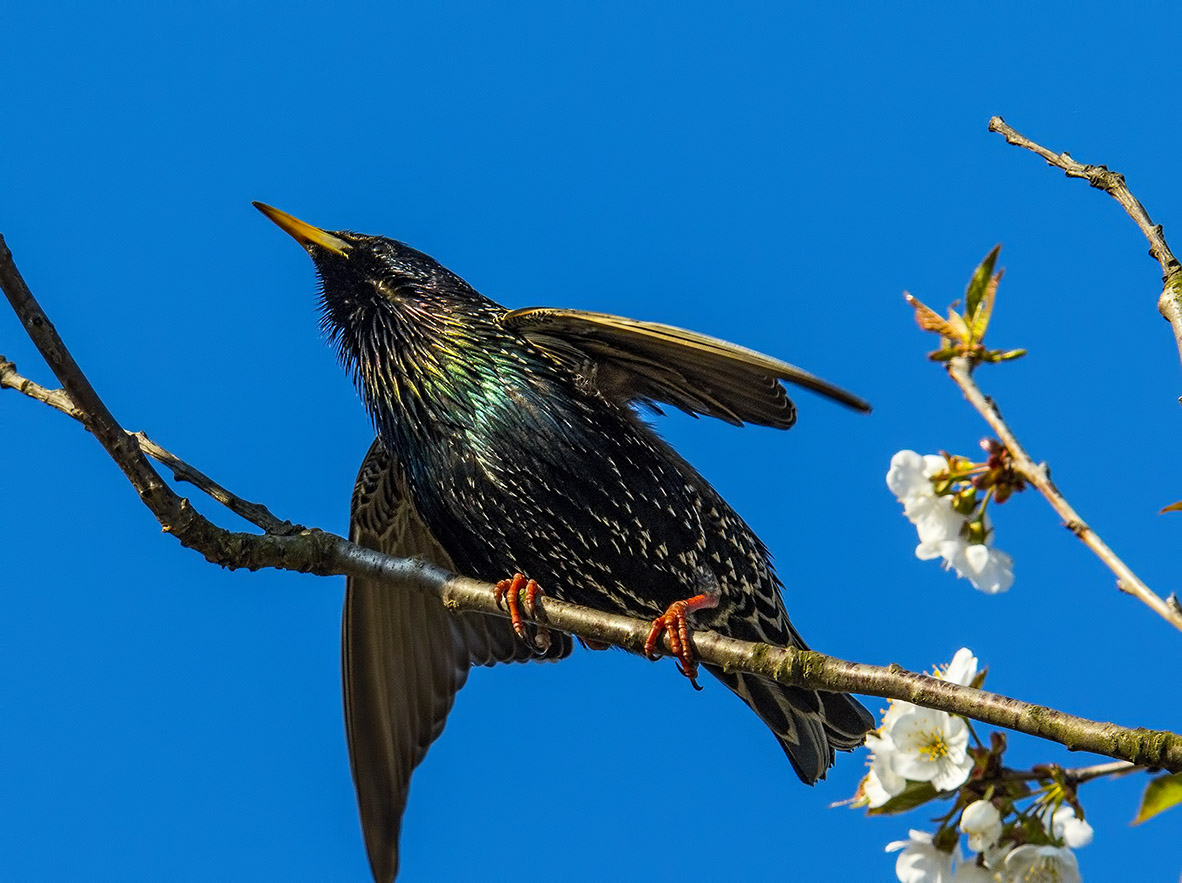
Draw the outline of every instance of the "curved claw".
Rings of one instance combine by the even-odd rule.
[[[526,578],[522,573],[518,572],[512,578],[499,581],[494,590],[494,598],[499,607],[503,600],[507,607],[513,629],[520,639],[531,646],[538,655],[544,655],[552,644],[549,631],[545,626],[537,625],[534,638],[531,642],[521,611],[523,607],[527,616],[533,619],[537,619],[537,598],[545,594],[535,580]],[[522,603],[521,593],[524,588],[524,603]]]
[[[702,688],[697,679],[698,673],[697,663],[694,661],[691,668],[687,669],[680,662],[676,664],[678,672],[690,680],[691,686],[697,691],[702,691]]]
[[[688,599],[677,601],[670,605],[664,614],[655,619],[644,646],[644,653],[651,661],[660,658],[660,654],[655,652],[662,633],[667,634],[670,651],[677,661],[679,672],[689,679],[695,690],[702,690],[697,681],[698,668],[690,638],[692,630],[687,620],[687,615],[697,610],[715,607],[718,603],[718,596],[714,594],[701,594]]]
[[[654,652],[662,634],[667,634],[670,651],[678,663],[678,670],[690,680],[695,689],[701,689],[697,682],[697,663],[693,656],[692,646],[690,642],[690,630],[687,620],[689,604],[685,601],[677,601],[669,607],[666,613],[654,620],[649,634],[645,641],[644,650],[646,657],[655,661],[662,655]]]

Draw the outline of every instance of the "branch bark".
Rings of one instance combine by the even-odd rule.
[[[288,534],[299,532],[303,527],[278,519],[265,505],[248,501],[234,494],[203,473],[148,438],[145,432],[127,432],[135,441],[142,452],[171,470],[175,480],[191,483],[226,508],[269,533]],[[85,424],[84,412],[76,406],[64,390],[50,390],[23,376],[18,371],[16,365],[0,354],[0,388],[10,388],[47,405]]]
[[[495,599],[493,586],[453,574],[422,561],[393,558],[320,530],[294,527],[248,507],[235,511],[269,532],[259,535],[227,531],[210,522],[162,480],[146,458],[143,436],[125,431],[98,397],[22,279],[0,235],[0,285],[31,338],[64,388],[52,392],[20,377],[9,361],[0,366],[5,385],[46,403],[81,421],[99,440],[167,532],[211,562],[230,568],[274,568],[324,575],[347,575],[380,579],[393,591],[412,590],[434,594],[450,609],[506,615]],[[816,652],[738,641],[702,629],[692,636],[698,658],[726,669],[754,673],[782,683],[827,691],[846,691],[912,702],[1058,742],[1073,750],[1088,751],[1147,766],[1182,772],[1182,735],[1089,720],[1053,709],[908,671],[896,665],[883,667],[845,661]],[[594,641],[610,643],[641,655],[651,623],[542,597],[535,621]],[[161,460],[189,477],[202,475],[166,452]]]
[[[1003,135],[1008,143],[1029,150],[1043,158],[1048,164],[1063,170],[1067,176],[1086,179],[1092,187],[1103,190],[1119,202],[1147,239],[1150,246],[1149,253],[1159,264],[1162,270],[1163,288],[1158,300],[1159,312],[1171,325],[1180,357],[1182,359],[1182,267],[1171,251],[1165,239],[1162,226],[1153,223],[1147,211],[1128,189],[1123,174],[1111,171],[1104,165],[1081,164],[1065,152],[1057,154],[1020,134],[1006,123],[999,115],[989,120],[989,131]]]
[[[983,393],[972,378],[973,362],[968,356],[958,356],[947,363],[948,373],[970,403],[979,412],[1009,451],[1015,467],[1047,500],[1066,525],[1117,577],[1117,587],[1122,591],[1135,597],[1176,628],[1182,631],[1182,611],[1148,587],[1132,570],[1099,536],[1073,508],[1050,478],[1050,470],[1046,464],[1036,464],[1026,451],[1002,416],[995,402]]]

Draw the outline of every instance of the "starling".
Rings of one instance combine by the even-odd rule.
[[[398,555],[421,555],[458,573],[498,584],[509,602],[536,580],[549,596],[654,622],[650,645],[666,631],[684,674],[697,675],[688,635],[690,623],[739,639],[806,648],[790,622],[767,548],[718,493],[643,420],[639,409],[666,405],[733,423],[789,428],[797,415],[781,381],[805,387],[862,412],[870,409],[864,400],[789,364],[720,340],[673,327],[597,313],[555,308],[506,309],[478,292],[431,257],[385,237],[321,230],[267,205],[254,205],[308,250],[321,282],[322,328],[356,383],[378,434],[360,471],[353,499],[351,537],[358,543]],[[371,868],[378,883],[392,880],[397,870],[398,833],[411,774],[437,736],[471,665],[565,657],[572,649],[569,635],[523,642],[505,618],[448,613],[439,601],[351,579],[347,586],[343,630],[344,694],[350,757]],[[771,729],[800,779],[810,784],[824,777],[838,750],[855,749],[875,720],[851,695],[810,691],[706,665],[706,669],[740,697]]]

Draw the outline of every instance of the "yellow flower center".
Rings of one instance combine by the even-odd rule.
[[[934,762],[948,755],[948,749],[942,732],[932,731],[928,736],[926,742],[919,747],[919,753],[920,757],[927,761]]]

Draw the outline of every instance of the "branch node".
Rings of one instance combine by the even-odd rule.
[[[1084,165],[1076,162],[1066,151],[1057,155],[1041,145],[1026,138],[1007,125],[1000,117],[995,116],[990,119],[989,130],[1003,134],[1007,143],[1024,148],[1040,156],[1049,164],[1062,169],[1068,177],[1082,177],[1087,179],[1092,187],[1102,189],[1119,202],[1129,216],[1136,224],[1150,244],[1149,254],[1160,264],[1166,285],[1158,302],[1159,311],[1170,322],[1180,356],[1182,356],[1182,295],[1172,289],[1168,282],[1179,266],[1166,241],[1162,226],[1153,223],[1146,209],[1130,191],[1122,173],[1109,171],[1105,165]]]

